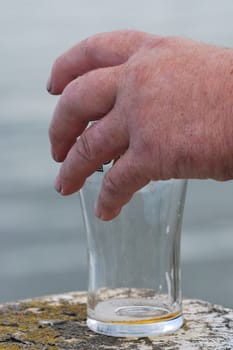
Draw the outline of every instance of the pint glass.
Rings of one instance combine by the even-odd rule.
[[[103,222],[94,216],[94,206],[105,171],[111,164],[102,166],[101,171],[95,173],[87,179],[85,186],[81,191],[81,202],[88,243],[89,273],[89,283],[87,307],[87,326],[95,332],[113,336],[140,337],[158,335],[173,332],[183,325],[181,288],[180,257],[180,250],[181,228],[186,186],[186,180],[153,181],[136,193],[131,200],[122,210],[118,217],[109,222]]]

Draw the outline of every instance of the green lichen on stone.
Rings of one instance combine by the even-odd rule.
[[[220,350],[228,350],[233,349],[233,335],[232,331],[233,317],[233,310],[228,309],[214,305],[205,302],[197,301],[184,300],[185,325],[173,334],[148,338],[130,339],[117,338],[96,334],[88,329],[85,322],[86,316],[86,295],[85,293],[68,293],[63,295],[44,298],[12,304],[0,305],[0,350],[83,350],[137,350],[144,350],[148,349],[159,350],[197,349]]]
[[[19,345],[13,344],[9,345],[11,344],[7,345],[1,345],[0,343],[0,350],[22,350],[22,347]]]
[[[0,309],[0,350],[7,349],[11,349],[15,350],[22,349],[26,349],[33,344],[33,349],[37,349],[37,344],[43,345],[46,350],[52,349],[55,350],[59,348],[55,345],[59,342],[62,343],[62,334],[52,326],[55,324],[61,324],[70,321],[83,321],[86,317],[86,307],[82,304],[70,304],[66,302],[59,301],[59,303],[50,303],[36,300],[34,301],[23,302],[20,304],[11,304]]]

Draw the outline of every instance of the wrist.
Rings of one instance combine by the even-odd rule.
[[[208,126],[209,129],[206,135],[210,135],[212,139],[211,145],[212,145],[210,160],[211,171],[212,177],[218,180],[227,180],[233,178],[233,159],[232,155],[233,145],[233,49],[222,49],[216,48],[215,52],[211,55],[209,55],[209,65],[212,66],[212,71],[209,75],[206,82],[208,88],[205,92],[207,98],[206,103],[208,110],[209,119],[211,122]]]

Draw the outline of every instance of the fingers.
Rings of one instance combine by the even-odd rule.
[[[122,30],[124,31],[119,31],[99,34],[82,41],[59,57],[55,62],[52,68],[51,74],[47,86],[49,92],[53,94],[60,94],[68,83],[77,77],[89,71],[97,68],[114,66],[121,64],[127,60],[138,48],[147,34],[141,32]]]
[[[96,120],[104,116],[113,108],[116,94],[117,68],[112,68],[98,69],[82,76],[70,83],[64,91],[56,107],[50,126],[49,133],[53,157],[57,161],[63,161],[72,145],[76,142],[76,138],[83,132],[91,120]]]
[[[135,192],[146,185],[150,180],[143,172],[141,166],[138,166],[135,160],[135,156],[128,150],[114,165],[106,174],[103,181],[100,193],[98,199],[95,211],[96,216],[103,220],[110,220],[118,215],[123,205],[125,205],[131,198]]]
[[[128,138],[122,123],[120,125],[118,119],[115,115],[116,112],[113,110],[105,117],[83,132],[82,134],[70,150],[64,162],[61,167],[60,172],[57,178],[55,186],[58,192],[64,195],[67,195],[77,191],[82,187],[87,177],[91,175],[95,171],[105,162],[116,158],[123,153],[124,153],[128,146]]]

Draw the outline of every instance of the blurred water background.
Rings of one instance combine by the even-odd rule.
[[[9,301],[16,299],[75,290],[83,290],[87,288],[87,275],[86,244],[78,194],[65,199],[56,194],[53,188],[53,180],[59,167],[50,158],[47,131],[50,118],[57,98],[49,96],[46,92],[45,87],[52,62],[63,51],[80,40],[97,32],[126,28],[132,28],[164,35],[180,35],[232,48],[233,38],[233,0],[198,0],[194,1],[178,0],[120,0],[116,1],[106,0],[95,1],[91,0],[42,0],[38,1],[26,0],[0,0],[0,184],[0,302]],[[183,292],[185,297],[200,298],[233,307],[233,188],[232,181],[225,183],[210,181],[190,181],[188,191],[184,218],[182,248]]]

